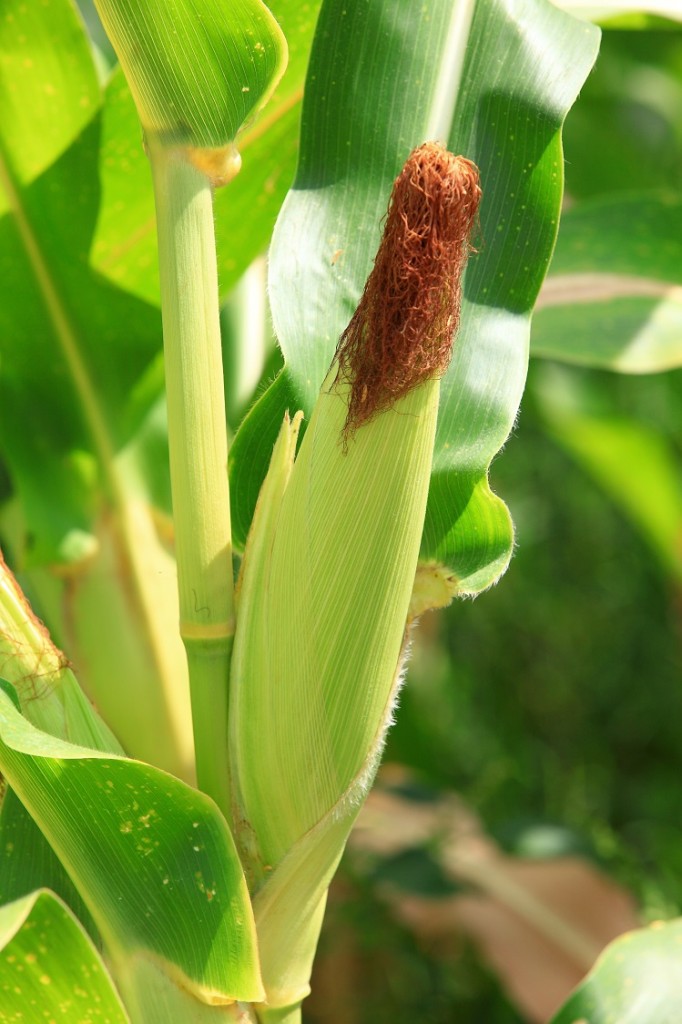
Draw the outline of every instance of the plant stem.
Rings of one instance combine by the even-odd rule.
[[[163,323],[171,480],[180,604],[180,632],[187,652],[199,788],[211,796],[229,820],[230,810],[227,735],[227,703],[229,668],[234,630],[233,579],[227,463],[227,439],[220,337],[218,288],[211,186],[206,176],[186,161],[181,153],[150,144],[149,150],[156,202]]]

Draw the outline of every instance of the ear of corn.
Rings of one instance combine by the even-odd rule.
[[[326,891],[355,816],[374,775],[395,700],[428,492],[439,395],[439,376],[446,364],[459,312],[460,278],[480,192],[473,166],[433,144],[416,150],[395,184],[383,241],[358,309],[342,339],[292,469],[295,432],[286,420],[280,435],[245,552],[231,672],[230,747],[234,821],[253,889],[268,1012],[294,1006],[305,994]]]
[[[265,523],[258,513],[246,553],[238,608],[230,709],[232,772],[235,788],[235,826],[256,897],[255,908],[268,1003],[282,1007],[305,996],[325,893],[357,811],[373,777],[391,715],[426,501],[438,398],[438,380],[427,381],[373,423],[358,430],[344,454],[342,433],[348,407],[343,391],[332,387],[329,375],[277,510]],[[264,488],[264,496],[282,482],[282,451],[289,446],[291,427],[285,423]]]
[[[347,413],[346,388],[331,387],[333,375],[328,376],[274,521],[268,521],[268,539],[255,537],[246,552],[232,667],[231,744],[240,815],[256,833],[261,873],[278,863],[302,835],[315,826],[351,787],[364,790],[367,752],[379,745],[387,719],[414,578],[427,493],[438,396],[438,381],[429,381],[357,433],[344,453],[342,434]]]

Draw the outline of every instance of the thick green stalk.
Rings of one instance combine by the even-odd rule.
[[[227,745],[227,688],[234,629],[233,585],[227,461],[227,442],[219,320],[219,305],[211,186],[206,176],[188,163],[181,152],[151,145],[149,149],[155,188],[163,321],[171,479],[180,602],[180,632],[186,648],[189,670],[198,784],[228,814],[230,808]]]

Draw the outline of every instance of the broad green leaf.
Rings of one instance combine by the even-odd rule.
[[[97,925],[114,961],[136,954],[145,962],[150,959],[203,1003],[258,999],[261,994],[253,918],[245,881],[229,830],[212,802],[202,794],[150,766],[68,744],[35,729],[16,710],[4,692],[0,696],[0,769],[38,824],[69,873]]]
[[[296,180],[280,215],[271,252],[270,293],[275,328],[287,362],[283,374],[247,417],[232,449],[233,521],[238,542],[243,543],[278,425],[287,406],[309,414],[340,334],[351,315],[372,263],[392,181],[413,145],[437,136],[480,166],[484,197],[481,209],[480,254],[471,261],[465,280],[461,327],[451,367],[444,379],[430,498],[422,548],[423,556],[446,562],[459,579],[459,591],[472,592],[490,584],[502,572],[511,552],[512,534],[507,508],[489,492],[486,469],[511,428],[525,380],[529,316],[550,256],[557,227],[562,184],[560,125],[593,61],[597,44],[597,30],[573,20],[541,0],[486,0],[473,6],[441,0],[430,6],[428,20],[412,2],[378,2],[350,9],[339,0],[323,6],[311,60],[302,126],[301,155]]]
[[[128,1024],[129,1020],[101,957],[79,923],[55,895],[46,890],[40,890],[0,908],[0,1023],[7,1024],[23,1021],[63,1020],[72,1023],[90,1021],[97,1024]]]
[[[319,2],[302,4],[296,0],[279,0],[269,5],[288,39],[289,64],[267,107],[238,135],[237,144],[243,162],[240,174],[215,194],[216,228],[221,294],[227,294],[255,257],[266,249],[281,204],[294,176],[298,147],[298,128],[303,84]],[[150,175],[143,150],[138,117],[127,85],[120,71],[112,77],[104,96],[102,144],[100,162],[102,198],[91,254],[93,265],[106,277],[137,296],[158,304],[159,300],[155,219]]]
[[[611,943],[600,957],[591,972],[564,1006],[553,1018],[551,1024],[647,1024],[676,1024],[682,1018],[682,919],[667,922],[658,922],[645,929],[628,933]]]
[[[14,792],[8,787],[3,796],[0,811],[0,906],[24,896],[40,888],[48,888],[59,896],[74,913],[93,939],[97,939],[97,930],[91,917],[73,884],[54,852]]]
[[[48,4],[27,3],[22,0],[4,0],[0,20],[0,165],[6,165],[0,176],[10,173],[21,185],[27,185],[57,159],[92,118],[100,103],[99,90],[87,39],[74,4],[67,0],[53,0]],[[0,194],[0,213],[6,208],[6,197]]]
[[[264,103],[282,73],[286,59],[286,41],[274,18],[260,0],[234,0],[228,5],[215,0],[96,0],[97,8],[128,80],[145,133],[169,146],[185,146],[192,149],[219,150],[231,143],[248,117]]]
[[[602,367],[628,373],[656,372],[682,365],[682,203],[675,199],[645,194],[585,202],[568,211],[562,220],[562,226],[549,274],[541,292],[531,334],[531,354],[584,366]]]
[[[0,322],[4,336],[0,412],[0,444],[16,488],[23,499],[28,531],[34,536],[31,558],[36,562],[64,560],[69,556],[68,538],[77,528],[86,533],[91,529],[100,474],[110,471],[113,452],[132,429],[125,416],[127,397],[160,346],[160,325],[157,312],[96,279],[87,268],[87,249],[97,207],[96,175],[97,125],[94,121],[71,149],[27,190],[12,189],[12,211],[0,221],[0,267],[3,283]],[[31,430],[18,429],[31,408]],[[82,183],[74,198],[73,180]]]

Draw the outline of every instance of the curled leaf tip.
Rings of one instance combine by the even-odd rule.
[[[336,352],[338,370],[335,382],[350,385],[348,413],[343,432],[344,445],[356,430],[426,380],[442,374],[448,365],[460,314],[462,273],[471,248],[470,239],[481,197],[478,169],[470,160],[452,154],[439,143],[428,142],[412,151],[393,187],[381,243],[357,309],[340,340]]]

